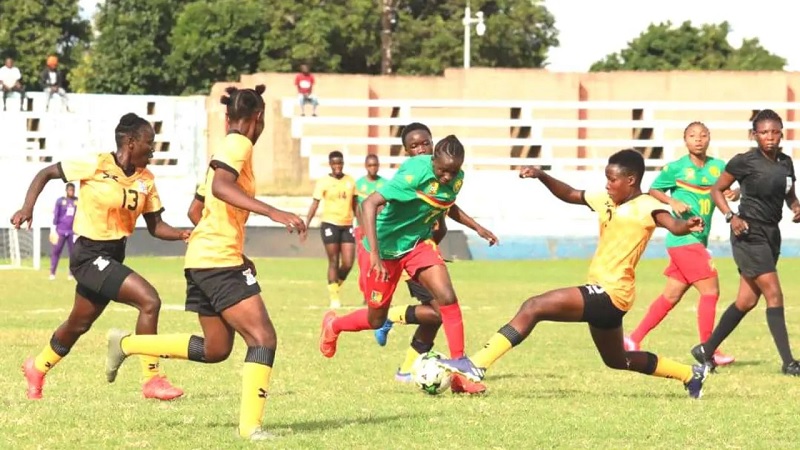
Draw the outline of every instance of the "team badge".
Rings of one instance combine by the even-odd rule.
[[[141,193],[146,195],[148,191],[146,183],[142,180],[138,180],[138,191]]]
[[[406,175],[405,180],[409,183],[411,183],[413,180],[413,175]]]
[[[690,168],[686,168],[688,169],[685,169],[685,175],[686,179],[691,180],[695,178],[695,173],[694,169]]]
[[[370,302],[374,304],[379,304],[381,303],[383,298],[381,292],[372,290],[370,297]]]
[[[439,187],[439,183],[434,181],[430,183],[427,189],[427,194],[432,195],[433,195],[437,194]]]
[[[453,189],[456,194],[459,193],[460,190],[463,184],[463,180],[461,179],[459,179],[455,181]]]
[[[718,167],[714,166],[713,166],[711,168],[710,166],[709,173],[714,177],[719,177],[720,175],[720,170]]]

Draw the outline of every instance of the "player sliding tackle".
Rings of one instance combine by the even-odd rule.
[[[624,315],[633,305],[635,293],[635,268],[656,226],[664,227],[676,236],[703,230],[703,220],[695,216],[685,220],[676,219],[654,198],[641,192],[640,184],[645,169],[643,156],[634,150],[621,150],[610,157],[605,172],[607,180],[605,191],[586,192],[574,189],[537,168],[528,167],[521,169],[520,178],[538,178],[552,194],[566,203],[584,205],[595,211],[599,219],[600,231],[598,246],[589,268],[588,285],[558,289],[530,298],[524,302],[516,316],[499,330],[482,349],[470,358],[463,357],[438,362],[444,369],[462,375],[475,382],[482,380],[487,369],[513,347],[521,343],[540,321],[573,322],[586,322],[598,351],[607,366],[614,369],[635,371],[648,375],[681,380],[692,398],[700,398],[708,369],[705,365],[688,366],[658,356],[647,351],[624,351],[622,322]]]
[[[438,142],[432,156],[422,155],[411,158],[403,164],[393,178],[364,201],[361,214],[366,242],[358,248],[359,283],[368,307],[340,317],[331,310],[324,316],[320,341],[320,352],[330,359],[336,352],[337,340],[341,332],[351,332],[380,328],[386,320],[391,301],[403,270],[429,290],[434,299],[431,303],[436,313],[432,325],[443,324],[452,357],[457,358],[464,355],[464,334],[461,310],[445,264],[432,238],[432,225],[453,206],[463,183],[464,148],[455,136],[451,135]],[[459,376],[453,379],[452,388],[454,392],[467,393],[483,392],[484,387]],[[426,336],[425,344],[431,345],[436,332]],[[486,237],[493,245],[496,239],[490,232]],[[421,325],[430,324],[418,317]],[[378,208],[385,205],[378,215]]]

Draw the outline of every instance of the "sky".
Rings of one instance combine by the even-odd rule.
[[[545,5],[555,17],[555,24],[559,32],[560,46],[549,51],[548,70],[562,72],[586,72],[593,63],[611,53],[619,51],[646,29],[649,24],[668,21],[678,24],[690,19],[693,24],[729,22],[733,28],[728,40],[737,48],[743,38],[757,37],[767,50],[787,59],[786,70],[800,70],[800,46],[795,43],[796,15],[789,14],[797,0],[770,0],[764,8],[750,0],[545,0]],[[79,0],[85,17],[91,16],[99,0]]]

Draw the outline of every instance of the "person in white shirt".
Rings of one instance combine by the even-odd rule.
[[[23,85],[21,82],[21,73],[19,69],[15,67],[13,58],[8,57],[5,61],[5,65],[0,68],[0,88],[2,88],[3,96],[3,110],[6,111],[6,99],[11,93],[16,92],[20,94],[20,110],[23,106],[25,97],[25,90]]]

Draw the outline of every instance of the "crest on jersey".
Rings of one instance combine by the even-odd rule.
[[[669,166],[668,165],[664,165],[666,166],[663,166],[662,171],[666,172],[667,171],[669,170]]]
[[[717,177],[721,176],[720,175],[720,170],[718,167],[714,166],[712,166],[711,168],[710,166],[709,172],[712,176]]]
[[[439,187],[439,183],[435,181],[432,181],[428,186],[426,190],[426,194],[433,195],[437,194]]]
[[[460,190],[463,184],[463,180],[459,179],[454,183],[454,185],[453,189],[456,194],[459,193]]]
[[[146,183],[142,180],[138,180],[138,191],[141,193],[146,195],[148,191]]]
[[[406,175],[405,178],[406,182],[411,183],[413,180],[413,175]]]
[[[684,173],[686,178],[686,179],[691,180],[695,178],[695,170],[691,168],[687,168]]]

